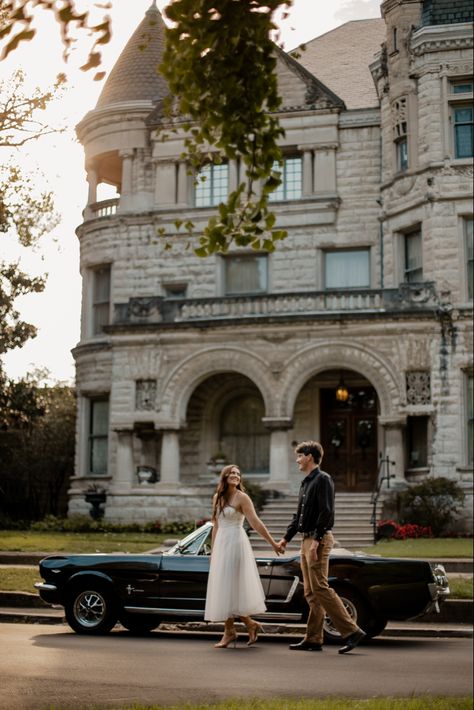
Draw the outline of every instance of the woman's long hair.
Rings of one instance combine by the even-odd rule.
[[[239,468],[236,464],[228,464],[222,469],[213,500],[212,519],[216,519],[218,515],[229,502],[228,495],[229,491],[228,478],[233,468]],[[239,469],[239,471],[241,478],[240,482],[237,486],[237,490],[245,492],[245,488],[242,481],[242,476]]]

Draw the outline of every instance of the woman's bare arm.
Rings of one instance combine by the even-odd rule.
[[[248,495],[239,491],[238,504],[252,528],[264,539],[268,542],[275,552],[281,553],[279,545],[273,538],[264,524],[257,515],[252,501]]]

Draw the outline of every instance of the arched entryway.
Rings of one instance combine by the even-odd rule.
[[[270,443],[270,434],[261,421],[265,414],[265,407],[262,395],[257,386],[247,377],[239,373],[231,372],[222,372],[208,377],[197,386],[190,397],[186,412],[186,435],[181,438],[181,480],[195,480],[197,473],[200,478],[208,478],[208,462],[219,454],[223,454],[227,462],[234,462],[240,466],[243,473],[255,475],[267,475],[269,471]]]
[[[326,370],[309,380],[301,390],[295,404],[295,431],[298,440],[317,438],[322,442],[325,454],[322,468],[330,473],[334,479],[337,491],[369,491],[373,489],[377,478],[378,458],[378,439],[377,428],[378,400],[376,391],[364,376],[350,370]],[[335,395],[340,385],[340,399]]]

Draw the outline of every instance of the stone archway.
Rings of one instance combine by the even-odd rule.
[[[279,396],[277,405],[278,411],[282,416],[292,416],[296,399],[304,384],[314,376],[328,369],[350,370],[360,373],[371,383],[377,393],[380,409],[380,416],[385,417],[396,416],[400,402],[400,383],[394,367],[379,354],[357,343],[346,341],[332,341],[310,346],[292,357],[285,364],[281,383],[279,389]]]
[[[185,421],[188,402],[193,392],[200,383],[212,375],[227,372],[233,372],[241,374],[253,382],[262,395],[265,406],[265,412],[273,412],[275,405],[275,386],[272,375],[264,359],[241,348],[235,347],[217,347],[206,349],[190,356],[175,367],[163,385],[162,406],[163,412],[168,412],[170,420],[177,422]]]

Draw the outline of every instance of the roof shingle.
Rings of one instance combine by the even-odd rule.
[[[101,108],[122,102],[141,101],[148,101],[155,102],[165,96],[168,92],[167,83],[157,68],[161,61],[165,44],[164,23],[160,13],[154,2],[121,53],[102,89],[96,108]]]
[[[375,107],[379,105],[375,87],[369,67],[385,38],[386,29],[384,19],[372,19],[351,21],[306,43],[306,49],[300,52],[299,62],[338,96],[342,99],[348,109]]]

